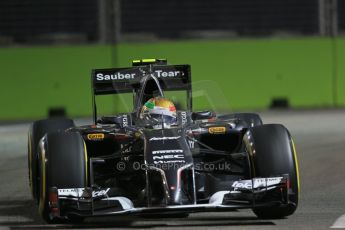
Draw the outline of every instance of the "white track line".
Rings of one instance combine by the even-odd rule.
[[[341,216],[333,223],[333,225],[329,228],[345,228],[345,214]]]
[[[6,223],[10,223],[14,222],[13,223],[33,221],[31,218],[29,218],[21,216],[0,216],[0,224]]]

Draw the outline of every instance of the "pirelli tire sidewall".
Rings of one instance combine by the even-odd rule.
[[[58,189],[69,188],[80,188],[87,187],[88,183],[88,157],[85,142],[79,133],[75,132],[54,132],[45,135],[41,140],[39,144],[39,163],[40,183],[39,212],[44,220],[49,223],[55,223],[59,219],[52,219],[50,215],[49,202],[48,197],[50,188],[54,187]]]
[[[45,119],[34,122],[31,126],[29,130],[28,137],[28,165],[29,183],[32,196],[38,203],[39,199],[39,177],[38,166],[39,168],[38,161],[38,148],[39,142],[44,135],[51,132],[58,131],[62,131],[68,128],[75,126],[73,120],[65,118],[51,118],[49,119]]]
[[[293,214],[297,208],[300,190],[298,164],[295,148],[292,138],[288,130],[283,125],[277,124],[268,124],[250,128],[244,137],[244,141],[250,159],[251,177],[271,177],[285,174],[289,174],[290,186],[292,193],[289,197],[289,201],[296,205],[291,205],[279,207],[255,208],[253,210],[256,215],[261,218],[281,218]]]

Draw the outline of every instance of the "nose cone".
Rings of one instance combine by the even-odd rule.
[[[182,166],[175,170],[175,173],[172,173],[168,175],[167,180],[169,192],[169,196],[168,205],[173,205],[190,204],[194,203],[195,197],[194,178],[193,174],[194,172],[192,169],[193,164],[188,164]]]
[[[169,128],[171,129],[153,130],[151,129],[143,130],[145,137],[145,146],[144,155],[146,163],[151,166],[152,171],[159,172],[161,181],[162,181],[163,192],[167,205],[189,204],[193,202],[195,198],[194,177],[192,168],[193,166],[193,158],[184,134],[185,130],[180,128]],[[151,191],[160,189],[151,187]]]

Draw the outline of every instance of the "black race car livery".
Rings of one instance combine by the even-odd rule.
[[[297,158],[293,141],[289,132],[284,126],[277,124],[263,124],[259,115],[252,113],[216,114],[211,111],[192,111],[192,92],[191,69],[189,65],[169,65],[163,59],[135,60],[132,68],[98,69],[92,71],[93,124],[84,126],[75,126],[72,120],[65,118],[52,118],[34,122],[29,131],[29,149],[28,156],[30,185],[32,194],[38,205],[40,214],[48,223],[62,220],[79,221],[86,217],[110,215],[139,215],[160,214],[185,216],[193,212],[223,211],[247,208],[252,209],[259,218],[281,218],[292,214],[297,209],[299,192],[299,180]],[[155,121],[141,120],[140,115],[141,108],[148,99],[155,97],[163,97],[167,91],[184,91],[186,96],[186,108],[177,110],[177,123],[168,127],[155,128]],[[103,95],[116,94],[133,93],[133,107],[131,112],[108,116],[98,116],[96,97]]]

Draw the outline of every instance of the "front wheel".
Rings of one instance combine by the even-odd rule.
[[[39,159],[40,187],[39,211],[44,220],[49,223],[55,223],[60,220],[51,216],[51,208],[49,202],[49,192],[51,188],[61,189],[68,188],[82,188],[87,187],[88,182],[87,159],[87,154],[83,139],[79,133],[71,132],[72,133],[64,132],[55,132],[47,134],[44,138],[42,138],[39,145],[40,149],[39,154]],[[72,217],[69,221],[73,221]]]
[[[64,118],[50,118],[47,119],[36,121],[31,125],[28,136],[28,165],[29,181],[29,185],[31,190],[32,196],[37,203],[39,198],[39,182],[38,177],[39,179],[38,170],[38,144],[41,138],[46,134],[51,132],[62,131],[66,130],[68,128],[75,126],[73,120]]]
[[[272,177],[285,174],[289,174],[289,184],[290,184],[288,201],[289,202],[287,206],[262,207],[253,209],[254,213],[260,218],[267,219],[272,219],[283,218],[293,214],[297,208],[300,188],[299,181],[298,163],[294,143],[290,134],[286,128],[282,125],[274,124],[264,125],[250,128],[244,137],[244,141],[246,144],[246,148],[252,160],[252,177]]]

